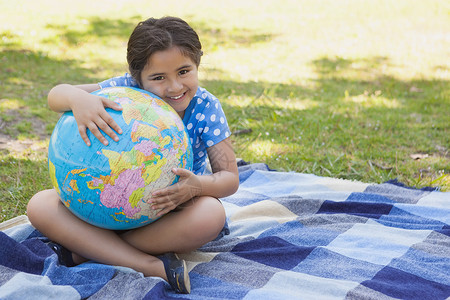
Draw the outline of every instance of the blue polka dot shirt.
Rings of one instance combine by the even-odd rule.
[[[230,130],[222,107],[218,99],[204,88],[199,87],[194,97],[191,101],[186,110],[183,118],[183,122],[188,132],[193,149],[194,158],[193,171],[196,174],[204,174],[206,170],[207,162],[206,163],[207,153],[207,148],[217,144],[231,135]],[[99,83],[100,88],[104,88],[114,86],[126,86],[139,88],[137,82],[127,73],[123,76],[115,77]]]

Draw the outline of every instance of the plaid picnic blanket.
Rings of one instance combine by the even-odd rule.
[[[412,189],[395,182],[380,184],[370,184],[297,173],[270,171],[264,164],[253,164],[240,167],[240,187],[237,193],[222,200],[227,212],[230,234],[207,244],[197,251],[182,255],[188,262],[193,292],[189,295],[176,295],[161,278],[147,277],[128,268],[108,266],[91,262],[71,268],[58,265],[56,256],[42,241],[41,235],[29,223],[15,226],[0,233],[0,299],[261,299],[445,299],[450,297],[450,194],[429,189]]]

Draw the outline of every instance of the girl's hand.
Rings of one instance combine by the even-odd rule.
[[[77,122],[80,135],[87,146],[92,145],[87,135],[86,130],[89,129],[94,136],[104,145],[108,145],[108,141],[102,134],[99,129],[100,129],[115,141],[118,141],[119,139],[116,133],[122,134],[122,130],[117,124],[111,116],[104,108],[110,108],[118,111],[123,110],[121,106],[113,101],[94,95],[88,94],[89,96],[78,98],[72,106],[72,111]]]
[[[163,189],[158,190],[152,193],[152,198],[147,202],[152,203],[152,208],[156,210],[161,209],[161,210],[157,215],[157,218],[169,212],[174,209],[179,205],[201,194],[201,185],[200,176],[195,175],[194,173],[188,170],[179,168],[172,169],[173,174],[180,176],[179,181],[175,184]]]

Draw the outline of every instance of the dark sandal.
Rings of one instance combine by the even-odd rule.
[[[190,280],[186,263],[184,260],[178,258],[178,256],[174,253],[167,253],[157,257],[163,261],[166,274],[168,281],[171,286],[177,293],[188,294],[190,293]]]
[[[57,255],[59,264],[64,266],[71,267],[75,266],[76,265],[73,260],[71,252],[61,245],[58,244],[54,242],[48,242],[47,244]]]

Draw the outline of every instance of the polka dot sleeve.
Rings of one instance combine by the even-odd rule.
[[[197,96],[192,100],[196,102],[190,118],[191,122],[187,124],[187,129],[196,126],[196,133],[199,137],[206,147],[210,147],[230,136],[230,132],[225,115],[219,100],[204,90],[202,93],[197,93]]]
[[[205,109],[205,114],[202,114],[201,118],[205,117],[205,126],[202,135],[202,139],[204,140],[207,147],[210,147],[220,142],[226,138],[230,136],[230,133],[223,109],[218,101],[210,102],[211,103],[210,107]]]
[[[134,87],[137,88],[139,87],[137,83],[129,73],[126,73],[125,75],[112,78],[99,83],[98,83],[101,88],[111,87],[120,86]]]

